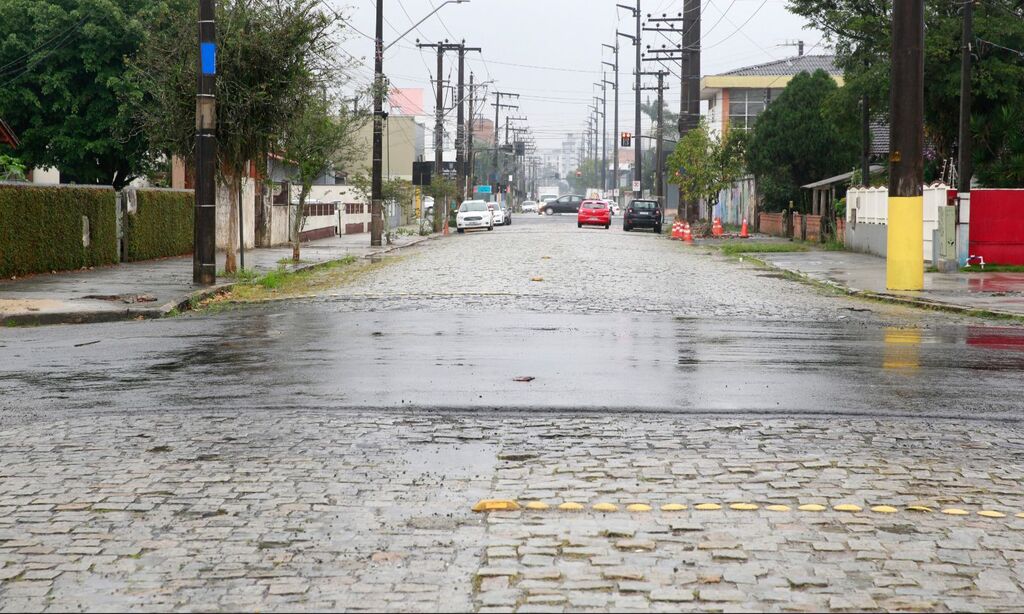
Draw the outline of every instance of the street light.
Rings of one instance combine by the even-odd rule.
[[[372,146],[371,228],[371,247],[381,246],[383,231],[382,173],[383,169],[383,101],[384,91],[383,58],[384,52],[445,6],[453,3],[458,4],[469,2],[469,0],[446,0],[430,13],[385,47],[383,43],[383,0],[376,1],[375,61],[373,95],[374,99],[373,139]]]

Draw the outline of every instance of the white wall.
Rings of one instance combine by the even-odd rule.
[[[218,182],[216,198],[216,237],[218,249],[226,249],[228,244],[229,224],[229,213],[232,207],[231,186]],[[242,205],[245,247],[251,250],[255,245],[255,182],[248,177],[242,180]]]
[[[856,225],[864,224],[886,226],[888,217],[888,189],[883,187],[874,188],[852,188],[848,190],[846,198],[846,218],[847,228],[850,229],[856,210]],[[924,236],[923,259],[928,262],[932,261],[933,249],[933,231],[938,228],[938,207],[946,205],[946,197],[949,187],[942,183],[923,187],[923,232]],[[879,252],[873,248],[864,248],[864,251]]]

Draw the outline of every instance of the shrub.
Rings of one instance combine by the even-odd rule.
[[[194,192],[182,190],[139,189],[135,191],[136,197],[136,212],[130,214],[126,213],[123,219],[123,227],[125,251],[124,261],[136,261],[192,253],[193,242]]]
[[[0,277],[112,264],[117,261],[116,194],[111,187],[71,186],[47,186],[0,184]],[[83,243],[83,217],[88,218],[88,246]]]

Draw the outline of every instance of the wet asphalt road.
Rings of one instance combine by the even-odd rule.
[[[449,238],[412,251],[406,257],[319,299],[235,309],[221,313],[133,323],[0,330],[0,415],[4,421],[55,418],[68,411],[251,410],[361,408],[409,408],[418,410],[636,412],[643,411],[736,414],[882,415],[1019,420],[1024,408],[1024,331],[1019,327],[859,301],[779,278],[753,267],[691,250],[647,233],[576,229],[573,218],[517,217],[513,227]],[[537,378],[527,383],[512,381],[517,375]]]

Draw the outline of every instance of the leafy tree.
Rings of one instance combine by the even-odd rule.
[[[20,136],[19,154],[27,167],[57,167],[66,181],[85,184],[109,184],[119,189],[146,170],[149,161],[145,137],[132,129],[130,119],[119,93],[132,87],[124,82],[125,58],[136,53],[145,33],[145,21],[153,3],[145,0],[4,0],[0,5],[0,114]]]
[[[407,212],[413,204],[414,192],[414,187],[410,181],[396,178],[391,179],[383,178],[381,187],[382,199],[384,203],[398,206]],[[352,186],[368,204],[372,196],[372,181],[370,175],[362,174],[351,177]],[[432,195],[435,189],[431,185],[423,188],[424,195]],[[450,181],[446,184],[450,188],[447,194],[454,194],[455,183]],[[385,228],[385,233],[390,241],[387,225],[387,216],[384,220]],[[435,199],[435,206],[441,200]]]
[[[238,234],[238,200],[248,163],[265,161],[268,152],[307,107],[306,102],[329,78],[338,79],[333,54],[336,44],[331,36],[341,19],[335,13],[327,13],[319,0],[277,0],[273,1],[222,0],[217,3],[218,74],[217,85],[217,130],[220,182],[229,186],[232,202],[229,224],[226,272],[235,272]],[[148,36],[131,62],[127,80],[134,86],[128,97],[138,128],[147,135],[154,149],[194,160],[195,100],[197,60],[196,29],[197,3],[192,0],[164,0],[147,25]]]
[[[717,204],[720,192],[730,186],[743,172],[744,149],[746,138],[742,131],[729,131],[723,139],[709,131],[706,121],[702,119],[696,128],[689,131],[677,144],[667,161],[669,171],[668,182],[678,185],[683,199],[694,201],[703,200],[707,208],[707,219],[711,217],[713,208]]]
[[[1024,57],[985,42],[989,41],[1013,49],[1024,49],[1024,3],[1019,0],[987,0],[974,5],[974,30],[978,38],[972,77],[972,131],[974,138],[973,158],[976,176],[988,186],[1020,186],[1019,177],[1004,160],[1021,152],[1019,139],[1014,138],[1024,130],[1024,116],[1003,113],[1004,109],[1024,106]],[[891,39],[892,0],[789,0],[789,10],[808,19],[810,25],[824,31],[828,40],[835,45],[838,65],[844,70],[847,91],[856,98],[867,92],[872,103],[873,115],[886,117],[889,109],[889,74]],[[962,3],[943,0],[925,0],[925,131],[937,160],[948,159],[956,155],[958,137]]]
[[[782,210],[790,200],[800,202],[800,186],[847,170],[857,161],[859,146],[851,135],[855,132],[838,126],[835,118],[828,113],[826,103],[838,90],[834,81],[826,72],[819,70],[812,74],[802,73],[795,76],[775,101],[759,116],[751,134],[746,154],[747,168],[757,177],[758,192],[764,196],[766,210]]]
[[[25,166],[18,158],[4,154],[0,154],[0,181],[24,181],[26,168]]]
[[[354,162],[358,151],[355,135],[364,118],[351,114],[343,104],[336,110],[332,108],[332,102],[325,96],[312,95],[307,97],[301,111],[285,129],[280,143],[282,152],[294,170],[293,177],[300,187],[298,202],[293,216],[291,236],[294,262],[300,260],[300,235],[303,224],[306,200],[316,179],[332,168]]]

